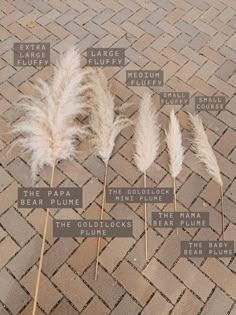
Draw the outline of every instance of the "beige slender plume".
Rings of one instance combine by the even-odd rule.
[[[143,99],[138,110],[137,119],[134,136],[134,140],[136,148],[134,159],[138,169],[144,174],[144,186],[146,189],[146,178],[148,169],[155,160],[158,154],[159,147],[160,143],[160,138],[159,134],[160,132],[160,128],[158,124],[158,116],[157,111],[154,105],[150,94],[144,94]],[[145,255],[146,261],[148,258],[148,254],[147,215],[147,206],[145,202],[144,206],[145,232]]]
[[[14,126],[14,131],[21,133],[24,137],[19,138],[18,142],[26,149],[31,152],[31,163],[32,177],[34,182],[39,171],[46,165],[52,168],[50,187],[53,185],[53,180],[55,167],[58,161],[72,158],[76,151],[75,146],[76,138],[83,133],[83,128],[80,128],[75,121],[76,115],[83,113],[84,105],[80,102],[79,95],[85,89],[82,84],[83,78],[83,72],[80,68],[80,57],[76,49],[71,48],[60,60],[55,69],[52,81],[48,83],[40,81],[35,87],[39,92],[39,97],[25,97],[20,105],[26,112],[24,120]],[[49,209],[47,209],[45,219],[39,266],[32,314],[35,315],[39,290],[40,280],[47,229],[49,213]]]
[[[168,131],[166,131],[166,141],[168,150],[169,158],[169,167],[170,173],[173,179],[174,202],[174,209],[176,212],[177,208],[176,189],[176,178],[182,169],[182,167],[184,156],[184,148],[182,144],[182,137],[180,125],[178,120],[176,117],[174,110],[172,110],[170,114],[170,119]],[[178,234],[178,228],[176,231],[177,231]]]
[[[116,115],[114,108],[115,106],[114,101],[114,97],[111,92],[106,78],[102,69],[96,69],[91,73],[90,80],[91,89],[90,92],[90,119],[91,139],[91,143],[94,153],[102,159],[105,165],[104,185],[103,190],[102,203],[100,219],[103,220],[105,201],[105,194],[107,182],[108,165],[115,143],[116,138],[122,129],[130,125],[131,121],[127,118],[121,115]],[[97,279],[98,273],[98,267],[101,239],[100,237],[98,240],[96,257],[95,274],[95,280]]]
[[[192,123],[193,129],[193,134],[194,136],[193,141],[193,145],[195,153],[198,158],[205,166],[206,170],[220,186],[221,201],[222,219],[222,236],[224,240],[224,216],[223,193],[223,183],[220,169],[214,152],[209,142],[201,119],[199,115],[195,115],[189,114],[190,119]]]

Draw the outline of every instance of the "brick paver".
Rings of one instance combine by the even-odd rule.
[[[100,315],[236,315],[236,259],[190,258],[180,258],[179,245],[181,240],[218,240],[221,233],[221,209],[217,186],[194,156],[189,141],[189,125],[187,111],[194,112],[194,95],[223,95],[227,101],[226,110],[219,112],[200,112],[221,168],[225,194],[225,240],[235,240],[236,212],[236,103],[236,3],[231,0],[168,0],[16,0],[1,0],[0,9],[0,284],[0,315],[29,315],[32,311],[33,296],[43,230],[45,209],[17,209],[17,187],[31,185],[29,161],[30,155],[12,144],[17,135],[11,133],[11,125],[22,118],[22,113],[17,111],[15,106],[23,94],[35,94],[32,85],[37,79],[48,80],[52,73],[52,66],[43,68],[29,67],[18,68],[12,64],[13,42],[51,42],[51,64],[72,45],[76,45],[85,59],[87,47],[120,47],[126,49],[126,65],[122,68],[105,68],[118,104],[135,103],[124,112],[133,118],[145,88],[134,88],[126,86],[125,70],[160,69],[164,70],[164,87],[151,89],[156,104],[159,100],[157,94],[161,91],[190,92],[191,105],[175,107],[183,129],[186,152],[183,169],[177,181],[177,203],[179,211],[208,211],[210,216],[210,227],[206,229],[179,229],[178,234],[173,229],[153,229],[150,224],[151,210],[155,207],[150,204],[148,233],[149,241],[148,262],[144,256],[144,220],[143,207],[137,204],[106,204],[104,219],[133,219],[133,238],[102,239],[98,281],[93,281],[97,241],[92,238],[57,239],[52,236],[52,217],[59,219],[99,219],[102,196],[104,166],[100,159],[90,154],[87,143],[83,142],[78,146],[81,150],[71,162],[61,162],[56,169],[54,185],[83,187],[83,209],[60,209],[50,213],[37,315],[90,315],[94,313]],[[118,139],[109,167],[108,184],[115,187],[143,186],[143,178],[133,162],[133,128],[127,128]],[[168,160],[166,148],[163,141],[159,157],[148,172],[148,186],[170,185],[171,179],[168,173]],[[172,106],[159,106],[161,128],[166,128],[169,112]],[[50,180],[49,168],[45,168],[38,177],[38,186],[47,186]],[[173,206],[160,204],[157,211],[171,211]]]

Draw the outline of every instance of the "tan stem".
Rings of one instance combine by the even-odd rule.
[[[104,219],[103,218],[105,202],[106,190],[107,181],[108,167],[108,163],[106,163],[105,166],[104,184],[103,188],[102,205],[100,217],[100,220]],[[101,239],[99,236],[97,244],[96,259],[95,271],[95,275],[94,277],[95,281],[97,280],[98,272],[98,268],[99,256],[101,243]]]
[[[43,234],[43,238],[41,248],[40,258],[38,271],[37,276],[36,286],[35,291],[33,308],[32,315],[34,315],[36,314],[36,310],[38,298],[39,289],[41,274],[43,261],[43,257],[45,246],[46,236],[48,223],[49,213],[50,208],[47,208],[45,220]],[[52,187],[53,183],[55,167],[55,165],[53,165],[52,168],[51,176],[50,187]]]
[[[223,185],[220,186],[221,200],[221,204],[222,220],[222,238],[224,241],[224,225],[225,227],[224,220],[224,209],[223,194]]]
[[[148,233],[147,226],[147,205],[148,204],[144,203],[144,215],[145,227],[144,225],[145,233],[145,257],[147,261],[148,259],[148,236],[147,231]],[[146,189],[147,185],[146,171],[144,173],[144,186]]]
[[[173,186],[174,200],[174,210],[176,213],[177,209],[177,203],[176,188],[176,180],[174,176],[173,178]],[[177,236],[178,234],[178,227],[176,230]]]

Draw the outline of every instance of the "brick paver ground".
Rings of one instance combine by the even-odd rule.
[[[81,151],[73,162],[59,164],[56,170],[55,185],[71,186],[76,183],[82,186],[84,191],[84,210],[65,209],[51,211],[40,290],[38,314],[67,315],[104,315],[108,314],[117,315],[236,315],[236,258],[218,259],[190,259],[180,258],[178,248],[180,240],[219,239],[221,231],[220,201],[216,192],[217,187],[194,157],[188,138],[189,127],[186,111],[194,112],[193,95],[224,95],[227,99],[226,110],[221,112],[202,112],[201,116],[207,129],[207,133],[214,148],[222,170],[225,187],[225,239],[236,240],[236,71],[236,1],[230,0],[0,0],[0,202],[0,315],[31,315],[35,282],[42,236],[44,209],[18,209],[16,202],[17,187],[30,185],[29,154],[16,147],[8,151],[16,135],[9,134],[12,124],[21,118],[22,113],[17,112],[15,106],[22,93],[33,93],[31,84],[38,78],[46,80],[51,76],[52,68],[14,67],[12,47],[14,42],[50,42],[52,63],[72,45],[76,45],[84,55],[88,47],[117,47],[126,48],[126,68],[106,68],[106,73],[111,81],[117,104],[128,102],[138,103],[145,88],[132,88],[125,86],[125,70],[136,69],[164,69],[165,86],[151,89],[157,103],[159,91],[185,91],[191,93],[191,105],[175,107],[184,130],[186,153],[183,170],[178,179],[178,208],[183,211],[210,211],[211,225],[206,229],[179,229],[178,235],[171,229],[161,229],[159,234],[149,226],[148,232],[150,243],[148,262],[144,258],[144,234],[143,207],[135,204],[106,206],[106,218],[132,219],[134,226],[134,239],[103,239],[98,281],[93,280],[97,240],[93,239],[55,239],[52,235],[52,217],[62,219],[99,218],[104,166],[98,159],[90,155],[86,143],[80,145]],[[114,186],[142,185],[142,178],[132,162],[133,147],[132,136],[134,131],[130,128],[122,132],[111,160],[109,171],[109,183]],[[168,172],[166,148],[163,143],[159,157],[148,173],[148,185],[167,185],[171,183]],[[160,121],[164,129],[171,106],[165,106],[160,109]],[[49,170],[45,169],[39,176],[40,185],[49,184]],[[127,115],[134,116],[137,106],[127,109]],[[160,205],[161,211],[172,210],[171,205]]]

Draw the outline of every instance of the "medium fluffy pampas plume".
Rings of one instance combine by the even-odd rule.
[[[134,157],[135,162],[140,172],[145,173],[157,157],[158,152],[159,148],[159,126],[157,122],[158,118],[157,112],[152,101],[150,94],[145,94],[139,108],[134,137],[135,144],[136,150]]]
[[[75,117],[83,112],[84,107],[78,98],[78,95],[83,93],[84,89],[82,85],[83,77],[83,72],[80,68],[80,60],[79,55],[76,49],[72,48],[61,58],[54,71],[54,75],[52,81],[48,84],[45,82],[41,81],[34,87],[39,91],[40,97],[25,97],[21,105],[26,111],[26,115],[24,120],[15,126],[15,131],[19,132],[25,136],[19,140],[22,146],[30,151],[32,155],[31,164],[33,180],[35,178],[40,169],[47,165],[52,167],[51,181],[50,186],[52,186],[55,166],[58,161],[71,158],[75,153],[75,138],[84,131],[75,123]],[[33,310],[32,314],[35,315],[37,303],[45,244],[49,213],[49,209],[47,209],[45,219],[39,266],[35,291]]]
[[[168,131],[166,131],[166,141],[168,150],[169,158],[169,167],[170,173],[173,179],[174,201],[174,208],[175,212],[177,210],[176,189],[176,178],[182,169],[182,167],[184,156],[184,148],[182,144],[182,137],[180,125],[178,120],[176,117],[174,110],[172,110],[170,114],[170,120],[169,124]],[[177,232],[178,234],[178,229]]]
[[[204,129],[202,121],[199,115],[195,115],[189,114],[190,119],[193,127],[193,145],[195,153],[198,158],[205,166],[206,170],[220,186],[221,198],[222,221],[222,235],[224,240],[224,217],[223,194],[223,183],[220,169],[215,155],[213,149],[209,143],[208,138]]]
[[[146,189],[146,174],[148,169],[155,160],[158,154],[159,147],[160,143],[160,138],[159,134],[160,132],[160,128],[158,124],[158,116],[157,111],[152,101],[150,94],[145,94],[140,105],[137,116],[137,120],[135,129],[134,140],[136,148],[134,158],[136,164],[138,169],[144,174],[144,186]],[[148,246],[147,223],[147,206],[145,202],[144,206],[145,214],[144,212],[145,226],[145,253],[146,261],[148,258]]]
[[[31,163],[32,175],[34,181],[37,173],[46,165],[53,167],[59,160],[68,159],[72,157],[75,153],[75,138],[84,131],[75,122],[75,117],[83,112],[83,103],[78,100],[78,94],[83,93],[84,89],[82,82],[84,76],[83,72],[80,68],[80,57],[76,49],[72,48],[60,59],[55,69],[53,79],[48,85],[46,82],[40,81],[34,86],[40,94],[39,98],[27,96],[24,97],[20,105],[26,112],[26,118],[15,126],[14,130],[26,136],[18,140],[23,147],[32,153]]]
[[[105,195],[107,180],[108,165],[115,143],[116,138],[121,131],[121,130],[130,125],[130,120],[124,116],[115,114],[115,110],[114,97],[111,92],[108,82],[102,69],[95,69],[91,72],[90,79],[91,88],[90,93],[90,116],[91,142],[94,153],[102,159],[105,164],[105,170],[103,191],[101,212],[100,219],[102,220],[103,218],[105,202]],[[95,273],[95,280],[97,279],[98,273],[98,264],[100,248],[101,238],[98,239],[96,258]]]

